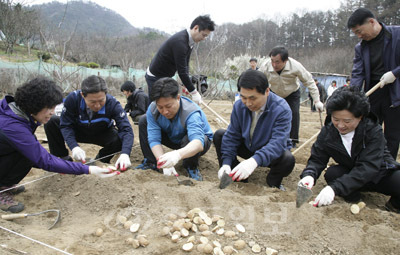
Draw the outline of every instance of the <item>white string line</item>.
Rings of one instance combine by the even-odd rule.
[[[10,187],[11,188],[4,189],[0,191],[0,194],[7,191],[18,188],[18,187],[30,184],[37,181],[54,176],[55,175],[60,174],[58,173],[52,173],[54,174],[50,174],[28,182],[14,186]],[[115,155],[121,152],[119,151],[120,152],[116,152],[97,159],[95,161],[101,160],[101,159]],[[90,161],[90,162],[83,164],[85,165],[89,163],[95,162],[94,161]]]
[[[1,226],[0,227],[0,228],[11,233],[27,239],[31,241],[35,242],[39,244],[47,247],[51,249],[55,250],[64,254],[70,255],[74,255],[73,254],[66,252],[55,247],[54,247],[42,242],[31,238],[18,233]]]

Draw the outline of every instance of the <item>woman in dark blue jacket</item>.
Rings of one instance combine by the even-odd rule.
[[[24,209],[24,205],[13,200],[13,195],[24,190],[24,186],[13,188],[12,187],[20,182],[29,172],[32,167],[42,168],[47,171],[70,174],[94,174],[101,177],[112,176],[118,173],[109,174],[109,169],[92,166],[66,161],[50,154],[41,145],[37,140],[34,133],[39,125],[47,123],[54,113],[55,106],[61,103],[63,98],[61,89],[53,81],[40,77],[30,81],[18,88],[14,98],[11,96],[7,96],[0,101],[0,209],[14,213],[20,212]]]
[[[369,112],[370,107],[367,97],[362,93],[347,87],[343,87],[336,90],[328,101],[326,107],[328,115],[326,123],[313,146],[307,165],[302,174],[300,183],[311,189],[315,181],[326,167],[330,158],[334,159],[337,164],[329,167],[324,175],[327,185],[314,200],[314,206],[330,205],[333,201],[335,196],[342,196],[347,202],[357,202],[361,199],[360,191],[375,191],[392,197],[386,204],[386,209],[400,213],[400,207],[400,165],[392,157],[387,149],[383,132],[375,116]]]

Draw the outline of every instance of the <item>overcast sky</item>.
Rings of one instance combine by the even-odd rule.
[[[199,15],[210,14],[211,19],[215,21],[217,25],[229,22],[240,24],[245,23],[260,18],[279,20],[279,17],[285,17],[294,12],[300,13],[304,11],[322,10],[320,11],[334,10],[340,7],[340,0],[246,0],[149,0],[94,0],[90,1],[110,9],[118,13],[131,23],[135,27],[141,28],[146,27],[150,27],[173,34],[183,28],[189,27],[193,19]],[[38,4],[53,1],[51,0],[24,0],[28,4]],[[59,0],[59,2],[68,2],[65,0]]]

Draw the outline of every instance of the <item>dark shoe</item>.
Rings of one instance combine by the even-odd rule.
[[[23,209],[24,211],[24,206],[23,204],[16,201],[14,201],[13,196],[8,192],[2,192],[4,193],[0,193],[0,209],[7,212],[17,213],[22,211]]]
[[[195,180],[199,181],[203,181],[203,178],[200,172],[197,168],[193,170],[192,170],[189,168],[186,169],[186,170],[188,174],[189,177]]]
[[[397,208],[393,206],[391,202],[390,203],[390,199],[385,205],[385,209],[390,212],[394,212],[400,214],[400,209]]]
[[[356,191],[345,197],[343,197],[346,202],[349,203],[357,203],[361,201],[361,193],[357,191]]]
[[[275,186],[271,186],[267,185],[272,188],[276,188],[282,191],[286,191],[286,188],[281,184],[280,183],[279,187]]]
[[[149,169],[153,170],[158,171],[156,164],[148,162],[147,163],[147,158],[144,158],[144,159],[141,164],[134,168],[137,169],[145,170]]]
[[[20,186],[15,188],[4,186],[0,187],[0,191],[8,189],[7,192],[13,195],[16,195],[24,191],[25,191],[25,186],[23,185]],[[13,188],[11,189],[8,188]]]

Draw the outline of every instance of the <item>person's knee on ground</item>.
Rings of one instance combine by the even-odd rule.
[[[271,162],[270,166],[270,171],[267,176],[266,178],[266,182],[268,186],[272,187],[276,187],[282,190],[285,190],[281,183],[284,177],[287,177],[293,171],[295,164],[295,159],[292,153],[288,150],[286,150],[281,157]]]
[[[224,135],[226,131],[225,129],[220,129],[215,132],[213,137],[213,141],[216,151],[219,164],[219,167],[222,167],[222,156],[221,152],[222,140]]]
[[[349,172],[347,169],[339,165],[333,165],[335,166],[330,166],[326,171],[324,178],[328,185],[335,181],[338,178]],[[354,191],[354,192],[346,196],[342,196],[345,201],[351,203],[355,203],[360,201],[361,199],[361,195],[360,191]]]

